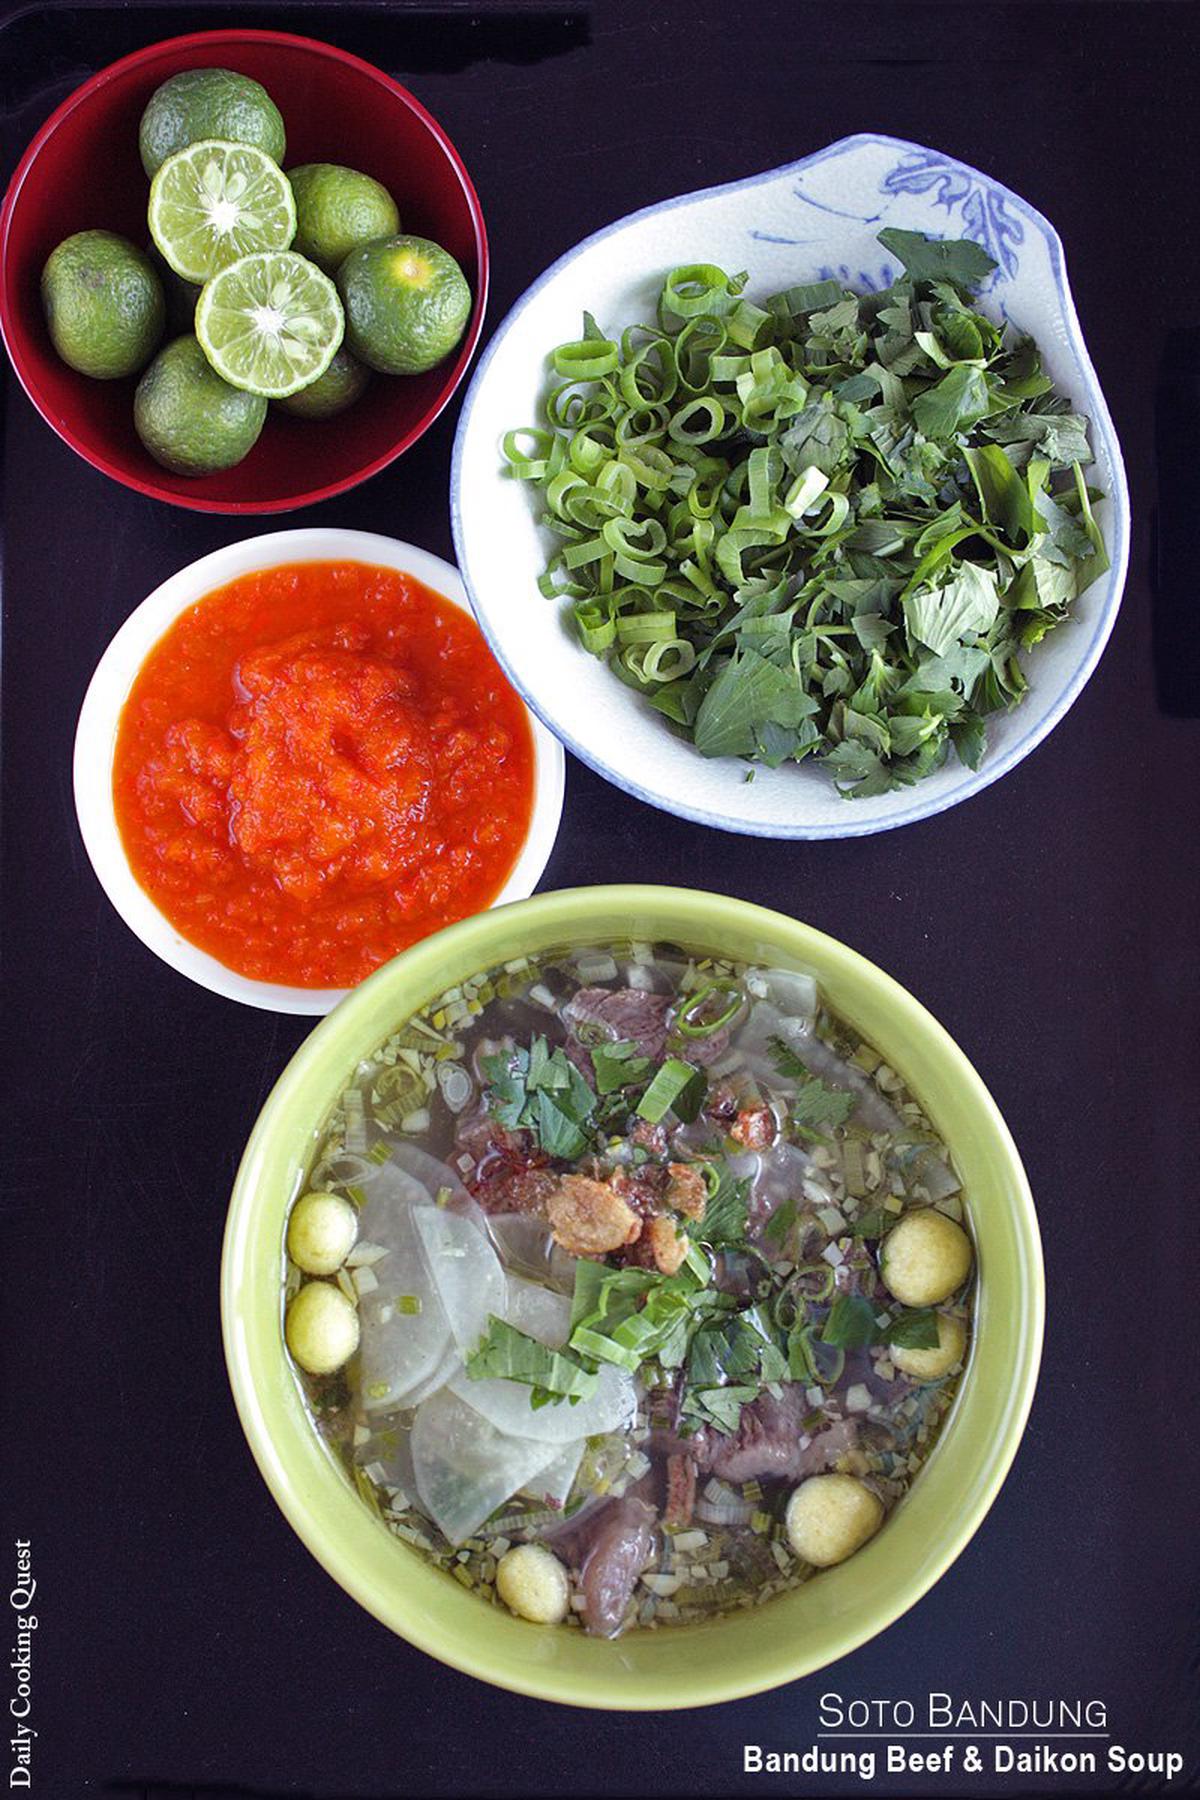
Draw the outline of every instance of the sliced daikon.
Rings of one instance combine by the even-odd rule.
[[[570,1333],[571,1297],[519,1276],[510,1274],[507,1278],[507,1321],[521,1331],[552,1348],[562,1348]]]
[[[411,1401],[443,1364],[451,1344],[450,1326],[428,1268],[414,1221],[417,1214],[436,1211],[422,1186],[404,1171],[388,1165],[372,1184],[360,1214],[361,1235],[389,1252],[373,1266],[379,1286],[361,1300],[359,1307],[361,1334],[358,1379],[361,1406],[367,1414],[392,1410]]]
[[[418,1209],[413,1214],[429,1271],[457,1345],[464,1354],[476,1348],[487,1329],[490,1315],[503,1318],[508,1304],[508,1287],[504,1270],[491,1244],[471,1220],[447,1208],[432,1206]]]
[[[444,1356],[433,1371],[405,1395],[404,1404],[406,1410],[418,1406],[427,1398],[445,1387],[462,1366],[462,1355],[452,1336],[448,1336]]]
[[[411,1141],[393,1137],[388,1140],[393,1163],[424,1186],[430,1199],[437,1199],[440,1193],[447,1192],[458,1209],[467,1210],[474,1206],[458,1172]]]
[[[461,1544],[505,1501],[532,1481],[556,1456],[554,1444],[505,1435],[475,1409],[446,1390],[427,1399],[417,1411],[411,1438],[415,1485],[421,1503],[452,1544]]]
[[[573,1488],[586,1446],[586,1441],[581,1438],[577,1442],[567,1444],[526,1486],[524,1491],[542,1505],[558,1509],[563,1507]]]
[[[412,1239],[406,1223],[413,1206],[430,1206],[433,1200],[422,1182],[392,1159],[380,1165],[368,1184],[364,1184],[364,1198],[359,1217],[359,1238],[392,1249],[402,1242],[406,1249],[411,1249]]]
[[[598,1370],[597,1391],[590,1399],[573,1402],[565,1398],[536,1408],[531,1405],[533,1390],[529,1385],[498,1378],[471,1380],[464,1372],[450,1382],[450,1391],[477,1410],[502,1432],[560,1446],[573,1440],[620,1429],[631,1423],[636,1411],[636,1389],[631,1375],[608,1364]]]

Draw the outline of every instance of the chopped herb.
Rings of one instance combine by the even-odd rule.
[[[561,542],[539,584],[546,597],[565,597],[581,640],[707,756],[738,756],[769,767],[813,757],[847,795],[875,795],[929,776],[952,753],[971,768],[985,756],[985,716],[1020,703],[1028,687],[1018,658],[1063,621],[1108,560],[1081,468],[1092,460],[1087,424],[1053,388],[1033,340],[981,311],[972,296],[997,265],[976,241],[943,241],[888,227],[878,237],[904,270],[885,291],[857,294],[830,280],[794,286],[755,306],[742,296],[743,279],[708,265],[670,271],[660,293],[657,319],[609,339],[586,317],[582,339],[557,350],[543,430],[507,433],[503,447],[511,472],[545,494],[544,520]]]
[[[748,1178],[735,1176],[723,1159],[707,1166],[715,1172],[712,1179],[715,1183],[707,1199],[703,1218],[689,1222],[688,1229],[693,1237],[714,1247],[736,1246],[745,1242],[747,1233],[747,1209],[750,1184]]]
[[[635,1043],[628,1040],[597,1044],[589,1050],[596,1078],[597,1090],[600,1095],[607,1096],[630,1086],[637,1085],[648,1077],[653,1067],[652,1060],[639,1054]]]
[[[888,227],[878,234],[879,242],[897,256],[912,280],[950,281],[967,293],[971,291],[991,274],[996,265],[986,251],[974,240],[936,240],[919,233]]]
[[[558,1046],[551,1052],[544,1037],[534,1037],[528,1050],[519,1047],[480,1059],[488,1082],[487,1101],[493,1116],[506,1128],[531,1130],[543,1150],[556,1157],[575,1161],[591,1147],[591,1122],[596,1097],[577,1068]]]
[[[714,1426],[723,1433],[731,1434],[737,1431],[743,1406],[759,1398],[760,1387],[747,1385],[688,1390],[681,1404],[681,1413]]]
[[[794,1198],[789,1197],[782,1201],[772,1214],[764,1228],[764,1234],[774,1245],[781,1246],[785,1241],[798,1216],[797,1204]]]
[[[529,1386],[535,1390],[532,1402],[535,1406],[564,1398],[574,1401],[591,1398],[597,1390],[597,1376],[570,1352],[554,1350],[492,1314],[489,1318],[487,1333],[466,1359],[465,1367],[468,1377],[473,1380],[500,1378],[512,1380]]]
[[[857,1106],[857,1095],[853,1092],[834,1088],[815,1078],[806,1082],[793,1098],[791,1110],[791,1122],[803,1136],[820,1134],[822,1128],[833,1128],[845,1124]]]
[[[874,1206],[860,1212],[854,1220],[851,1227],[854,1237],[861,1239],[875,1239],[883,1236],[895,1221],[895,1215],[888,1213],[882,1206]]]
[[[902,1310],[880,1334],[880,1342],[908,1349],[921,1349],[938,1347],[939,1339],[938,1313],[932,1309]]]
[[[842,1349],[862,1348],[875,1342],[877,1330],[874,1307],[863,1295],[842,1294],[834,1301],[820,1335],[824,1343]]]
[[[767,1047],[772,1061],[779,1072],[790,1079],[804,1081],[809,1080],[809,1072],[807,1067],[792,1048],[777,1034],[768,1039]]]

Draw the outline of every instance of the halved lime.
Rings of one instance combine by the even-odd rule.
[[[254,146],[209,139],[190,145],[165,160],[151,183],[148,220],[153,240],[172,269],[189,282],[204,282],[241,257],[256,252],[287,249],[296,232],[296,207],[290,183],[270,157]]]
[[[196,308],[195,331],[204,352],[215,371],[235,387],[273,399],[283,399],[310,385],[325,372],[342,342],[345,327],[342,306],[334,283],[312,263],[291,251],[245,255],[206,283]]]

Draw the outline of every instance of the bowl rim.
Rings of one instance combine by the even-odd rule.
[[[785,841],[809,841],[870,836],[930,818],[975,797],[1031,754],[1064,717],[1094,672],[1114,627],[1126,583],[1132,520],[1127,476],[1116,430],[1083,334],[1068,277],[1062,239],[1045,215],[998,179],[953,156],[887,133],[857,132],[835,140],[811,154],[752,175],[670,196],[638,209],[590,233],[556,258],[524,291],[494,330],[464,393],[452,451],[450,509],[455,552],[474,611],[498,661],[530,707],[574,755],[617,788],[644,803],[695,823],[742,835]],[[1113,469],[1111,566],[1101,579],[1109,584],[1083,658],[1044,716],[1013,744],[966,776],[957,792],[915,801],[885,817],[872,820],[787,825],[753,820],[667,796],[616,772],[576,733],[554,720],[498,642],[498,635],[473,581],[462,521],[462,466],[474,409],[492,364],[515,322],[541,293],[578,256],[638,222],[697,202],[773,183],[859,148],[882,145],[903,152],[937,157],[999,193],[1045,237],[1063,320],[1086,381],[1090,384],[1089,414],[1096,436],[1102,437]]]
[[[1005,1120],[978,1072],[945,1028],[894,978],[842,941],[777,911],[726,895],[663,885],[621,884],[558,890],[453,925],[385,964],[314,1030],[288,1062],[258,1114],[235,1177],[223,1238],[220,1284],[223,1348],[234,1400],[253,1458],[278,1507],[313,1556],[350,1596],[397,1635],[451,1667],[501,1688],[553,1702],[610,1711],[675,1710],[747,1697],[814,1673],[874,1638],[917,1603],[961,1555],[994,1502],[1021,1444],[1039,1374],[1045,1319],[1045,1279],[1039,1227],[1027,1176]],[[939,1059],[947,1060],[992,1139],[1012,1204],[1016,1275],[1026,1328],[1016,1336],[1000,1426],[989,1442],[982,1469],[933,1553],[896,1585],[880,1610],[830,1624],[818,1656],[789,1647],[771,1652],[771,1673],[748,1680],[734,1665],[697,1679],[684,1697],[622,1680],[620,1699],[610,1699],[547,1659],[531,1674],[516,1672],[474,1641],[455,1654],[446,1647],[433,1613],[373,1580],[362,1545],[333,1541],[319,1520],[319,1494],[343,1490],[343,1503],[375,1525],[327,1455],[310,1459],[300,1480],[288,1466],[287,1437],[312,1436],[279,1406],[278,1377],[295,1386],[276,1319],[269,1351],[254,1343],[253,1301],[243,1302],[239,1289],[263,1263],[253,1234],[268,1165],[277,1154],[276,1140],[297,1143],[288,1114],[295,1092],[324,1079],[327,1064],[348,1065],[363,1053],[358,1022],[390,984],[426,985],[452,948],[461,973],[483,967],[503,918],[538,923],[544,941],[571,941],[600,909],[624,917],[669,907],[673,931],[705,942],[720,917],[787,947],[790,955],[861,977],[882,993],[900,1028],[921,1036]],[[294,1148],[278,1153],[292,1161]]]
[[[387,567],[414,576],[474,620],[457,568],[431,552],[383,534],[313,524],[230,542],[186,565],[156,586],[132,611],[112,637],[93,671],[79,713],[73,749],[73,791],[77,824],[95,876],[121,920],[149,950],[178,973],[224,998],[273,1012],[314,1016],[329,1012],[351,990],[303,988],[244,976],[184,937],[136,879],[124,849],[112,799],[112,764],[124,702],[147,656],[174,622],[204,597],[242,575],[291,563],[343,561]],[[526,708],[535,751],[533,804],[526,838],[492,907],[527,897],[534,889],[553,850],[561,820],[565,787],[565,758],[560,744]]]
[[[425,434],[447,406],[464,379],[484,326],[490,282],[489,246],[481,202],[462,157],[441,124],[409,89],[375,65],[333,44],[297,33],[233,26],[155,40],[95,72],[70,93],[39,127],[17,164],[0,205],[0,271],[5,267],[9,234],[24,184],[42,147],[74,111],[107,85],[165,52],[255,44],[303,49],[347,66],[392,92],[428,129],[442,149],[462,189],[471,219],[478,265],[470,320],[455,360],[447,369],[444,384],[419,419],[388,449],[356,472],[291,496],[265,500],[217,500],[175,492],[150,479],[120,469],[102,453],[84,445],[67,420],[59,416],[42,394],[38,379],[25,354],[23,328],[9,300],[8,282],[0,276],[0,332],[21,387],[42,419],[81,458],[109,478],[148,497],[192,511],[240,516],[258,516],[292,511],[345,493],[384,470]]]

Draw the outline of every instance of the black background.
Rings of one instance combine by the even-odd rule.
[[[166,574],[254,526],[170,509],[109,483],[54,438],[7,375],[3,472],[4,686],[3,1044],[8,1069],[3,1140],[4,1466],[0,1593],[14,1536],[34,1540],[37,1576],[35,1795],[251,1792],[317,1796],[863,1792],[860,1781],[741,1776],[741,1744],[797,1749],[813,1741],[819,1695],[1099,1697],[1117,1742],[1183,1751],[1197,1780],[1197,1257],[1198,589],[1194,556],[1200,423],[1194,353],[1200,286],[1200,13],[1191,4],[904,4],[615,0],[590,7],[276,6],[28,9],[0,33],[0,92],[6,169],[50,108],[92,69],[162,34],[225,22],[290,26],[359,51],[407,81],[459,144],[482,197],[494,254],[493,324],[546,264],[583,234],[651,200],[768,168],[853,131],[876,128],[938,146],[993,173],[1041,208],[1061,229],[1083,325],[1125,449],[1134,501],[1133,557],[1122,613],[1098,674],[1049,741],[997,786],[931,822],[860,841],[787,846],[741,840],[651,812],[571,762],[564,824],[545,886],[646,878],[732,892],[800,916],[878,961],[931,1007],[986,1077],[1024,1152],[1045,1232],[1050,1317],[1041,1385],[1018,1462],[983,1529],[933,1593],[879,1639],[824,1673],[771,1695],[686,1716],[603,1716],[517,1699],[445,1669],[386,1633],[317,1567],[276,1510],[244,1446],[221,1361],[217,1295],[221,1230],[233,1168],[258,1108],[308,1026],[225,1003],[178,977],[139,946],[101,896],[78,840],[69,783],[74,718],[91,670],[118,623]],[[390,472],[314,515],[411,539],[450,556],[445,485],[456,407]],[[884,1791],[1016,1792],[1118,1785],[1084,1780],[877,1780]],[[1166,572],[1153,576],[1159,503]]]

